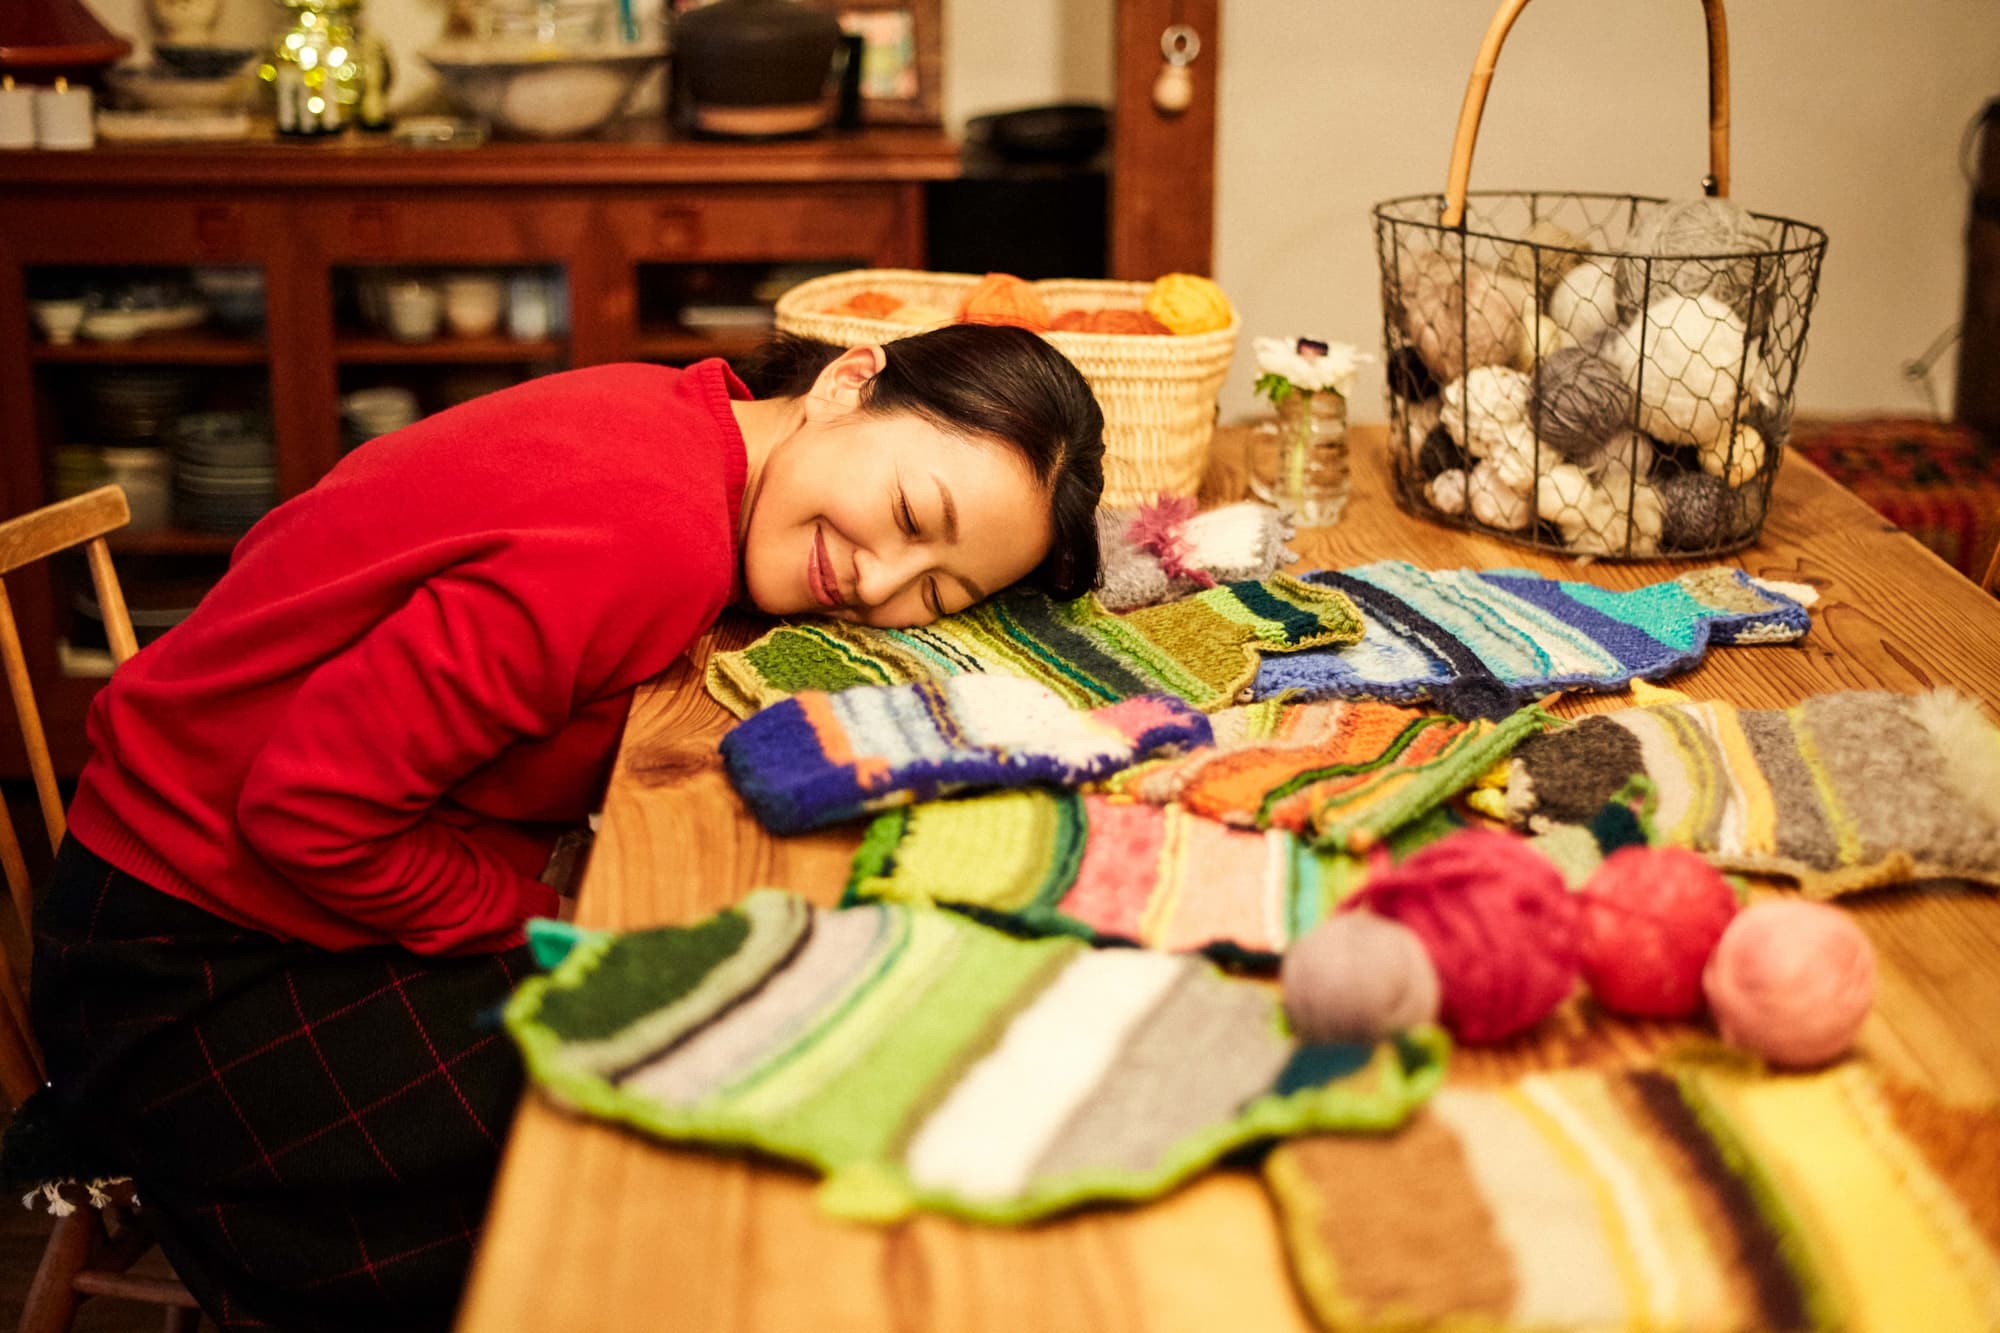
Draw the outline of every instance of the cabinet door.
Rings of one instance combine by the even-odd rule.
[[[587,290],[579,283],[579,332],[587,324],[603,341],[591,347],[592,359],[646,359],[681,364],[711,355],[732,356],[748,350],[768,334],[772,277],[814,265],[908,267],[922,265],[922,187],[910,183],[884,182],[729,186],[620,195],[607,200],[603,209],[615,267]]]

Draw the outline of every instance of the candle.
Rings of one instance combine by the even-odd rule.
[[[63,150],[91,148],[94,144],[94,130],[92,118],[93,100],[89,87],[72,88],[65,77],[58,76],[53,87],[35,90],[33,107],[36,141],[41,148]]]
[[[0,149],[32,148],[36,142],[33,117],[33,90],[25,88],[17,88],[10,74],[0,79]]]

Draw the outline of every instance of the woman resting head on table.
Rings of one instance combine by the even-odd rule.
[[[218,1325],[374,1330],[446,1326],[453,1314],[522,1076],[492,1012],[528,970],[523,921],[559,911],[550,851],[600,802],[633,688],[668,667],[734,601],[774,614],[822,613],[891,627],[920,624],[1025,578],[1063,597],[1095,582],[1102,415],[1080,373],[1042,339],[1015,328],[965,325],[851,351],[781,340],[762,356],[755,399],[720,360],[678,370],[618,364],[556,374],[470,402],[368,443],[242,538],[226,574],[190,617],[124,666],[96,698],[68,836],[37,914],[32,1016],[50,1068],[44,1107],[104,1161],[100,1175],[130,1174],[177,1270]]]

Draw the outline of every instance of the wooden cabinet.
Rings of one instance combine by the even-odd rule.
[[[923,183],[957,172],[956,144],[932,130],[874,130],[846,137],[763,144],[681,142],[638,128],[619,140],[427,150],[364,142],[105,147],[85,153],[0,152],[0,509],[10,516],[55,499],[79,464],[106,445],[157,447],[147,417],[109,419],[106,401],[171,391],[177,412],[249,412],[268,429],[278,500],[308,489],[355,441],[342,425],[341,399],[359,387],[404,385],[431,411],[467,393],[566,367],[629,359],[674,363],[747,351],[763,334],[752,324],[690,320],[696,310],[744,313],[795,265],[923,265]],[[262,324],[204,325],[125,340],[48,341],[32,320],[31,299],[82,286],[104,292],[133,277],[187,276],[200,269],[261,275]],[[467,270],[545,281],[558,318],[546,331],[398,341],[370,318],[368,295],[390,279]],[[90,609],[61,566],[9,581],[60,767],[81,765],[83,716],[104,667],[86,648]],[[174,520],[118,538],[114,550],[136,610],[153,600],[187,602],[223,571],[235,534],[187,524]],[[22,771],[11,730],[0,742],[0,774]],[[155,632],[175,611],[156,606]]]

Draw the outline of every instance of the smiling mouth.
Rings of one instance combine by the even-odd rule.
[[[843,604],[836,576],[832,572],[830,557],[825,542],[823,530],[816,527],[813,547],[809,557],[808,585],[816,599],[829,608],[837,608]]]

